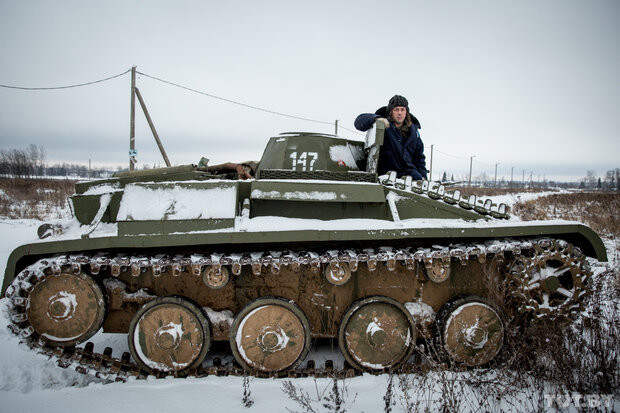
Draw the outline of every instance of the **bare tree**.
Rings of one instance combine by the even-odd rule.
[[[586,176],[584,179],[586,188],[593,188],[596,186],[597,182],[597,178],[593,170],[587,170],[586,172]]]

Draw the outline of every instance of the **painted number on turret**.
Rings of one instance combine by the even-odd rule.
[[[290,154],[288,158],[291,158],[292,164],[292,170],[296,170],[301,169],[301,171],[313,171],[315,163],[318,158],[318,152],[301,152],[299,153],[295,151]]]

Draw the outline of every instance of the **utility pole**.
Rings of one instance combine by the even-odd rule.
[[[337,137],[338,133],[338,122],[340,121],[336,120],[335,121],[335,134]]]
[[[513,178],[514,166],[511,167],[511,172],[510,187],[513,187]]]
[[[88,167],[88,177],[90,180],[91,176],[91,158],[89,158]]]
[[[471,187],[472,169],[473,163],[473,159],[475,156],[475,155],[470,157],[470,162],[469,179],[468,186]]]
[[[129,160],[129,170],[132,171],[134,170],[134,165],[136,162],[135,139],[135,94],[136,72],[136,66],[132,66],[131,73],[131,86],[130,109],[130,137]]]
[[[499,164],[499,162],[497,163],[495,163],[495,172],[494,183],[494,187],[498,186],[497,185],[497,168]]]
[[[521,181],[524,188],[525,186],[525,171],[523,168],[522,173],[522,181]]]
[[[431,147],[430,162],[430,170],[429,181],[432,181],[433,162],[433,150],[434,146],[432,143]]]

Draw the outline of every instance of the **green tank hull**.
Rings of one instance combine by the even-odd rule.
[[[126,333],[137,371],[184,374],[199,368],[213,340],[229,340],[237,363],[246,370],[268,374],[296,368],[308,354],[311,338],[322,337],[337,338],[344,358],[354,368],[375,371],[389,368],[407,361],[417,339],[438,340],[445,356],[464,365],[485,365],[497,355],[503,344],[502,302],[492,302],[490,272],[495,280],[512,279],[524,307],[558,318],[574,314],[587,288],[588,273],[583,254],[606,262],[603,241],[587,226],[573,223],[510,221],[506,206],[447,191],[441,184],[397,179],[395,172],[379,178],[375,170],[384,131],[380,125],[370,131],[364,143],[319,134],[287,133],[270,139],[253,180],[222,179],[209,168],[190,165],[157,170],[123,173],[110,179],[78,183],[72,201],[75,219],[71,225],[45,224],[38,233],[47,239],[18,247],[10,254],[1,293],[11,299],[15,331],[23,337],[52,346],[74,346],[102,327],[105,331]]]

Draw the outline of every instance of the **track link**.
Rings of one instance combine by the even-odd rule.
[[[264,271],[278,273],[281,266],[309,266],[312,271],[320,271],[322,265],[330,265],[334,268],[346,263],[354,272],[360,263],[365,263],[371,271],[381,262],[391,272],[398,262],[412,271],[416,264],[431,265],[437,260],[448,262],[459,259],[463,264],[472,259],[484,262],[493,258],[505,259],[505,255],[523,260],[540,249],[564,247],[569,244],[561,240],[544,239],[528,240],[505,239],[473,244],[459,244],[420,249],[383,247],[377,249],[309,251],[300,252],[288,251],[251,252],[238,254],[182,255],[131,256],[122,254],[98,254],[90,255],[78,254],[60,255],[42,259],[20,272],[4,294],[9,300],[9,329],[26,345],[32,350],[55,360],[60,367],[75,369],[78,373],[86,374],[108,381],[126,381],[134,379],[174,377],[237,376],[253,375],[257,377],[329,377],[342,378],[358,376],[361,372],[345,365],[344,369],[335,369],[333,361],[327,360],[324,366],[318,368],[313,360],[308,361],[304,367],[276,373],[266,374],[245,371],[233,361],[224,365],[219,358],[213,358],[213,366],[204,366],[179,374],[164,373],[152,375],[140,369],[127,352],[118,357],[112,356],[112,349],[108,347],[101,353],[94,352],[93,342],[87,342],[84,347],[52,347],[38,335],[27,319],[28,297],[35,284],[44,277],[65,272],[79,273],[85,270],[93,276],[101,278],[118,277],[122,271],[130,271],[136,278],[149,267],[155,277],[168,270],[175,276],[200,274],[203,267],[212,266],[217,273],[224,266],[230,266],[232,274],[239,275],[243,266],[250,266],[255,276]],[[411,372],[417,367],[417,363],[408,363],[397,367],[397,372]],[[584,256],[578,248],[571,246],[571,251],[580,262],[585,262]]]

